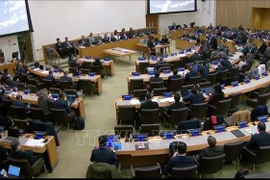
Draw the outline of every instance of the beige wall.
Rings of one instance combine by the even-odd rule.
[[[261,8],[270,8],[270,0],[217,0],[216,5],[216,23],[217,25],[221,24],[230,27],[237,27],[241,24],[242,24],[244,28],[252,28],[252,19],[253,19],[252,15],[253,9],[254,7]]]

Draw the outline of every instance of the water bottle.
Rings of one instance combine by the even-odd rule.
[[[132,142],[132,134],[130,134],[129,141]]]

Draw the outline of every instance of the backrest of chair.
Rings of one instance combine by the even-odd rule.
[[[189,82],[187,83],[192,84],[199,84],[201,81],[201,76],[197,76],[195,77],[191,77],[189,78]]]
[[[201,174],[208,174],[215,173],[221,170],[223,166],[225,158],[225,154],[221,154],[223,155],[212,157],[202,157],[200,161],[200,166],[199,164],[198,172]]]
[[[229,97],[232,101],[231,102],[231,108],[230,106],[231,109],[237,106],[239,103],[241,92],[237,92],[239,93],[230,94]]]
[[[163,72],[161,71],[165,70],[171,70],[171,66],[163,66],[159,68],[159,71]]]
[[[173,63],[173,68],[175,69],[183,67],[185,67],[186,62],[186,58],[182,59],[179,59],[181,60],[175,61]]]
[[[17,86],[19,90],[24,90],[26,88],[26,84],[24,83],[19,82],[18,81]]]
[[[136,118],[136,111],[135,106],[126,106],[128,107],[122,106],[124,107],[119,107],[119,118],[121,122],[129,123],[134,124],[134,122]]]
[[[34,93],[38,92],[38,89],[36,85],[28,85],[28,87],[30,91],[30,93]]]
[[[158,124],[142,124],[141,126],[140,133],[142,134],[147,133],[149,137],[150,136],[157,136],[159,135],[160,125]]]
[[[270,93],[265,94],[259,95],[258,94],[258,98],[257,105],[266,105],[268,101],[270,94]]]
[[[91,72],[95,72],[96,74],[101,75],[101,71],[99,66],[97,65],[91,65],[91,69],[90,67]]]
[[[184,80],[183,78],[177,78],[175,79],[171,79],[171,81],[169,87],[170,91],[177,92],[175,91],[180,91],[182,88]]]
[[[80,79],[79,82],[80,82],[80,86],[84,93],[85,92],[90,92],[93,88],[93,86],[90,80],[86,80]]]
[[[60,88],[56,88],[50,87],[49,90],[51,94],[60,94],[61,90]]]
[[[203,124],[203,131],[212,130],[213,128],[212,123],[211,125],[211,120],[210,119],[206,119]]]
[[[225,161],[233,161],[240,157],[242,149],[243,145],[244,147],[245,142],[243,141],[239,141],[235,142],[229,143],[224,144],[224,152],[226,156],[225,159]]]
[[[31,167],[28,161],[26,160],[28,159],[14,159],[10,157],[7,157],[8,164],[11,165],[18,167],[20,167],[21,171],[20,169],[20,174],[25,176],[25,178],[32,178],[34,176],[32,172]]]
[[[58,125],[62,124],[66,124],[68,116],[67,117],[67,113],[65,109],[59,109],[51,108],[51,112],[55,123],[56,122]]]
[[[47,79],[43,79],[44,84],[47,89],[49,89],[49,88],[54,86],[52,80]]]
[[[210,87],[211,86],[211,82],[209,81],[205,82],[203,82],[199,84],[200,86],[200,88]]]
[[[198,118],[200,119],[206,116],[208,108],[208,104],[209,103],[206,102],[202,103],[192,104],[191,108],[189,109],[191,109],[191,113],[190,114],[192,118]]]
[[[228,113],[230,109],[231,105],[231,99],[224,99],[226,100],[222,100],[218,102],[217,106],[217,110],[215,115],[224,115]]]
[[[246,73],[248,69],[248,64],[244,64],[241,69],[241,71],[242,73]]]
[[[24,107],[17,107],[12,105],[11,108],[12,106],[13,112],[14,113],[16,118],[21,119],[22,119],[22,120],[27,118],[27,116],[26,111]]]
[[[269,85],[265,86],[259,89],[259,95],[262,95],[268,93],[269,89]]]
[[[137,89],[143,89],[144,87],[143,83],[143,79],[131,79],[130,82],[130,91],[132,92]]]
[[[159,114],[160,110],[158,108],[156,109],[141,109],[141,123],[144,124],[155,124],[159,123]]]
[[[150,167],[144,167],[136,168],[134,169],[135,173],[135,178],[160,178],[161,176],[160,170],[160,166],[154,166]]]
[[[164,87],[164,83],[162,82],[150,82],[150,86],[151,90],[155,88],[159,88]]]
[[[78,94],[77,91],[74,89],[65,89],[64,91],[66,95],[75,95],[77,98]]]
[[[36,84],[37,79],[35,78],[28,78],[27,80],[28,86],[29,88],[29,84],[33,85],[37,85]]]
[[[20,129],[25,129],[23,130],[27,129],[28,125],[28,121],[26,120],[16,119],[12,119],[12,120],[17,128]]]
[[[133,96],[135,97],[139,97],[141,95],[145,95],[147,93],[147,89],[137,89],[133,91]]]
[[[80,69],[81,73],[82,74],[87,74],[87,75],[90,73],[90,69],[86,69],[82,68]]]
[[[89,62],[84,62],[83,64],[84,68],[89,70],[90,72],[91,64],[93,63]]]
[[[72,73],[73,75],[77,73],[77,68],[73,67],[69,67],[69,73]]]
[[[44,114],[42,110],[42,108],[31,107],[29,108],[30,110],[30,118],[33,119],[38,119],[42,121],[44,120]]]
[[[131,125],[118,125],[114,127],[115,135],[118,135],[122,138],[129,137],[131,133],[132,135],[133,133],[133,126]]]
[[[155,96],[162,96],[163,94],[163,93],[167,91],[167,88],[166,87],[163,87],[159,88],[153,88],[154,97]]]
[[[197,167],[197,165],[193,165],[193,166],[184,167],[178,168],[180,167],[175,167],[172,169],[171,176],[173,178],[195,178],[197,170],[198,165]]]
[[[220,80],[226,78],[229,71],[228,69],[224,70],[219,72],[217,77],[219,81]]]
[[[140,62],[139,65],[139,72],[142,74],[144,74],[146,70],[146,68],[150,66],[150,62]]]
[[[270,162],[270,146],[263,146],[259,147],[259,149],[256,154],[256,163],[261,163],[259,164],[263,163]]]
[[[176,125],[178,123],[182,121],[187,120],[188,110],[187,106],[186,108],[176,109],[172,109],[171,112],[170,122],[172,125]]]
[[[69,82],[67,81],[59,81],[60,85],[60,88],[62,91],[66,89],[70,89],[71,86]]]

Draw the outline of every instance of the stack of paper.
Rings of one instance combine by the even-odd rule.
[[[29,139],[26,143],[25,145],[30,146],[43,146],[46,144],[43,143],[44,139],[37,139],[39,140],[35,139]]]
[[[135,99],[134,100],[130,100],[130,102],[132,105],[139,104],[140,104],[140,101]]]
[[[44,74],[48,74],[48,71],[43,71],[40,73]]]
[[[159,99],[158,101],[162,103],[167,102],[167,99]]]
[[[170,98],[166,98],[167,101],[171,103],[174,102],[175,102],[175,101],[173,97],[168,97]]]

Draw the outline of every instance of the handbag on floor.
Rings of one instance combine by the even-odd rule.
[[[85,127],[85,120],[81,117],[75,117],[73,120],[73,129],[76,130],[83,130]]]

